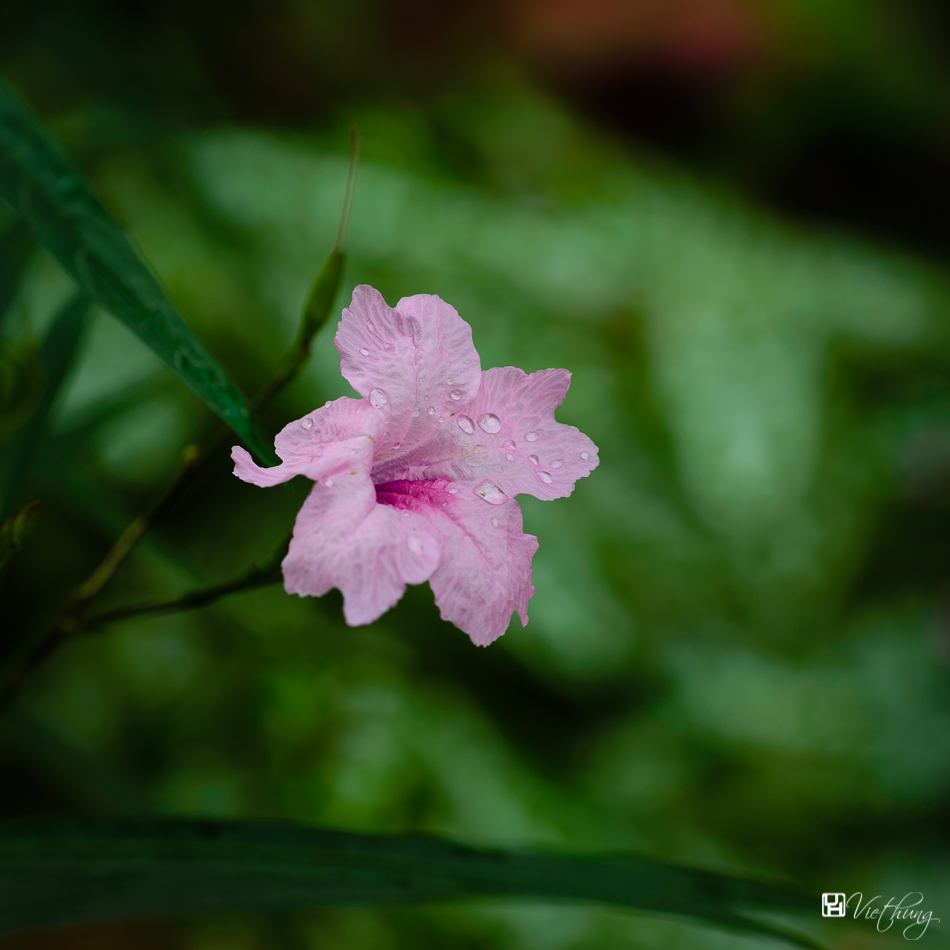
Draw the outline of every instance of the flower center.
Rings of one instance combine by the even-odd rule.
[[[425,506],[436,508],[446,507],[454,499],[454,494],[448,490],[450,483],[448,479],[438,479],[434,480],[399,480],[376,485],[377,503],[403,510],[417,510]]]

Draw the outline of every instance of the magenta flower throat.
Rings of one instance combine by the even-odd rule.
[[[267,470],[256,465],[244,448],[233,448],[236,476],[264,488],[303,475],[315,483],[297,517],[289,550],[282,566],[286,591],[303,596],[321,596],[335,587],[343,591],[345,621],[352,626],[371,623],[398,602],[408,585],[429,581],[442,617],[468,634],[476,645],[486,645],[504,633],[514,611],[526,626],[528,602],[533,594],[531,561],[539,542],[525,533],[517,494],[526,493],[547,501],[570,495],[577,479],[588,475],[598,464],[597,447],[577,429],[554,421],[554,412],[569,388],[570,372],[554,368],[529,374],[511,366],[482,371],[469,324],[436,295],[406,297],[391,309],[377,291],[366,285],[355,288],[351,306],[344,310],[335,339],[343,375],[363,398],[342,397],[288,425],[276,436],[275,448],[283,463]]]

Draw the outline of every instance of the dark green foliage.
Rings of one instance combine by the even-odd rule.
[[[631,856],[568,857],[479,850],[423,837],[373,836],[310,828],[289,823],[165,820],[150,821],[26,823],[0,828],[0,933],[60,924],[149,914],[229,908],[304,909],[312,907],[411,903],[477,897],[498,897],[568,901],[594,901],[649,912],[699,919],[738,931],[780,937],[805,948],[819,946],[812,941],[743,916],[741,911],[812,910],[818,898],[771,885],[677,867]]]
[[[36,238],[90,297],[131,328],[158,356],[241,437],[265,460],[274,456],[241,394],[177,311],[128,238],[105,211],[61,147],[35,119],[11,87],[0,78],[0,195],[19,213]]]

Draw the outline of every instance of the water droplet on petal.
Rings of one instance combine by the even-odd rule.
[[[511,439],[507,439],[502,443],[503,447],[507,449],[511,449],[515,448],[515,443]]]
[[[457,401],[460,400],[463,394],[460,389],[456,389],[448,393],[452,399]]]
[[[582,451],[581,453],[581,457],[584,461],[585,460],[589,459],[590,455],[591,454],[587,451]]]
[[[471,418],[465,415],[460,415],[457,420],[457,424],[462,431],[469,435],[474,434],[475,429],[474,424]]]
[[[427,410],[428,415],[434,415],[435,411],[435,409],[433,406],[429,406]]]
[[[466,359],[464,362],[467,364],[468,364],[472,361],[470,359]]]
[[[328,477],[324,479],[324,485],[329,488],[333,486],[333,481],[332,477]]]
[[[371,405],[375,408],[380,408],[388,403],[388,397],[384,390],[378,389],[372,389],[369,394],[369,400]]]
[[[443,508],[447,507],[448,503],[449,502],[442,502],[441,505],[442,509]]]
[[[549,462],[551,469],[557,469],[563,466],[563,459],[556,459]]]
[[[499,505],[503,504],[508,500],[508,496],[495,485],[489,481],[484,481],[474,489],[474,492],[490,504],[495,505]]]
[[[483,453],[488,450],[486,445],[480,444],[476,444],[472,450],[473,454],[478,454]]]
[[[446,384],[449,385],[451,385],[453,381],[453,378],[449,377],[446,380]]]
[[[410,551],[417,553],[422,550],[422,544],[419,538],[413,535],[411,535],[407,540],[407,545]]]
[[[438,420],[438,422],[441,424],[445,422],[444,417],[440,416]]]
[[[532,464],[537,465],[539,464],[539,457],[535,455],[529,455],[528,457]]]
[[[415,410],[412,412],[412,416],[415,418],[419,416],[420,414],[419,410]]]
[[[370,322],[370,323],[367,324],[368,329],[372,332],[375,332],[376,328],[374,324]]]
[[[331,404],[331,400],[327,400],[324,404],[324,407],[329,407]]]
[[[491,519],[491,523],[493,527],[497,528],[499,524],[499,522],[498,518],[493,516]]]
[[[550,475],[550,473],[542,471],[543,472],[539,472],[539,476],[544,483],[549,484],[553,482],[553,476]]]
[[[501,428],[501,421],[497,416],[491,413],[485,413],[478,418],[478,424],[483,430],[491,434],[499,432]]]
[[[392,448],[394,449],[398,449],[401,447],[401,443],[397,441],[392,444]]]
[[[384,346],[388,351],[389,348],[390,350],[392,346],[393,345],[385,341]]]
[[[308,430],[313,426],[313,420],[308,416],[301,419],[301,425],[303,429]]]
[[[537,440],[540,434],[536,431],[529,431],[524,436],[525,440],[529,442],[533,442]]]
[[[361,355],[365,356],[369,356],[369,350],[361,347],[359,351]]]
[[[514,460],[514,456],[513,454],[509,452],[510,453],[506,453],[506,458],[509,462]]]
[[[450,494],[456,495],[459,491],[459,487],[450,487],[448,490]]]

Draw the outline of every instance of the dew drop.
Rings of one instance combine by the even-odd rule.
[[[303,429],[308,430],[313,426],[313,420],[308,416],[301,419],[301,425]]]
[[[392,444],[392,448],[394,449],[398,449],[401,447],[401,443],[397,441]]]
[[[328,477],[324,479],[324,485],[328,488],[332,487],[333,485],[333,481],[332,477]]]
[[[359,351],[361,355],[365,356],[369,356],[369,350],[361,347]]]
[[[508,496],[495,485],[489,481],[484,481],[474,489],[474,492],[490,504],[495,505],[499,505],[503,504],[508,500]]]
[[[324,404],[324,407],[329,407],[331,404],[331,400],[327,400]]]
[[[526,433],[524,437],[527,442],[533,442],[537,440],[539,436],[538,432],[533,430]]]
[[[442,508],[444,508],[448,506],[448,502],[442,502],[441,505]]]
[[[469,435],[474,434],[475,429],[474,424],[470,417],[461,414],[457,419],[457,424],[462,431]]]
[[[385,349],[387,349],[387,350],[392,348],[392,344],[385,342],[384,345]]]
[[[451,385],[453,381],[453,378],[449,377],[446,380],[446,384],[449,385]]]
[[[507,449],[511,449],[515,448],[515,443],[511,439],[507,439],[502,443],[503,447]]]
[[[539,472],[539,476],[544,483],[549,484],[553,482],[553,477],[550,473],[542,471],[543,472]]]
[[[506,453],[506,458],[509,462],[514,460],[514,456],[513,454],[509,452],[510,453]]]
[[[412,412],[412,416],[415,418],[419,416],[420,414],[419,410],[415,410]]]
[[[589,459],[590,455],[591,454],[587,451],[582,451],[581,454],[581,459],[585,460]]]
[[[427,410],[428,415],[434,415],[435,411],[434,407],[430,406]]]
[[[563,466],[563,459],[555,459],[550,462],[550,468],[557,469]]]
[[[465,364],[470,364],[471,362],[471,360],[469,359],[464,360]]]
[[[441,424],[445,422],[444,417],[440,416],[438,420],[438,422]]]
[[[460,389],[455,389],[449,393],[451,398],[456,401],[460,400],[463,394]]]
[[[491,523],[493,527],[497,528],[499,524],[499,522],[498,518],[493,516],[491,519]]]
[[[404,510],[402,513],[402,517],[406,518],[410,517],[410,513],[408,510]]]
[[[499,418],[492,413],[485,413],[478,417],[478,425],[487,433],[494,434],[500,431],[501,427],[501,422]]]
[[[410,551],[417,553],[422,550],[422,544],[418,537],[412,535],[407,540],[407,545]]]
[[[388,403],[388,397],[384,390],[378,389],[372,389],[369,394],[369,400],[371,405],[375,408],[380,408]]]
[[[483,444],[477,444],[473,447],[472,452],[474,454],[479,454],[483,453],[487,451],[487,447]]]
[[[535,455],[529,455],[528,457],[532,464],[537,465],[539,464],[539,457]]]
[[[450,487],[448,490],[450,494],[456,495],[459,491],[459,487]]]
[[[370,322],[370,323],[367,324],[368,329],[372,332],[375,332],[376,328],[374,324]]]

